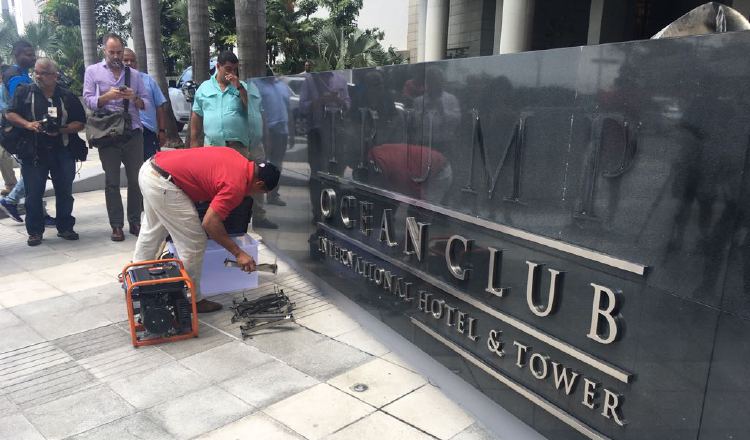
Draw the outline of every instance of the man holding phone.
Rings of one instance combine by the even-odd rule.
[[[143,127],[139,111],[145,108],[144,100],[148,98],[140,74],[124,65],[124,42],[118,35],[110,33],[103,37],[105,61],[87,67],[84,79],[83,96],[86,106],[93,110],[104,108],[114,112],[122,112],[126,107],[131,119],[131,126],[126,140],[120,145],[107,146],[99,149],[99,155],[105,175],[105,198],[110,225],[112,229],[111,241],[123,241],[125,237],[123,232],[124,220],[123,206],[120,191],[120,163],[124,165],[128,182],[127,197],[127,215],[130,233],[137,236],[140,231],[140,218],[142,210],[142,197],[138,183],[138,173],[143,161]]]

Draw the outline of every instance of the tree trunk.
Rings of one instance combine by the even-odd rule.
[[[84,58],[85,67],[98,62],[97,48],[96,28],[94,10],[94,4],[95,0],[79,0],[79,6],[80,24]]]
[[[189,33],[191,49],[191,56],[193,75],[193,80],[196,84],[200,84],[209,78],[209,45],[208,38],[209,34],[208,23],[208,9],[207,0],[188,0],[188,17]]]
[[[239,73],[242,80],[252,77],[265,76],[266,44],[266,0],[235,0],[235,11],[237,35],[237,46],[239,62]]]
[[[235,11],[237,44],[237,50],[239,61],[239,74],[241,79],[244,80],[250,75],[253,52],[252,44],[254,31],[252,23],[254,15],[255,0],[235,0]]]
[[[169,96],[168,85],[164,66],[159,5],[157,0],[145,0],[142,5],[143,28],[145,40],[148,70],[159,86],[167,101],[166,105],[168,110],[166,119],[167,141],[168,146],[176,147],[181,141],[177,132],[176,123],[171,107],[171,102]]]
[[[148,73],[146,50],[146,46],[144,34],[144,29],[141,5],[141,0],[129,0],[131,16],[131,32],[134,44],[133,50],[136,52],[137,61],[141,71]],[[153,0],[146,0],[146,3],[159,3]],[[148,9],[152,8],[149,4]],[[158,12],[158,4],[156,8]]]
[[[254,61],[251,76],[255,77],[266,76],[267,49],[266,40],[266,29],[267,25],[266,20],[266,0],[256,0],[257,20],[257,25],[254,43],[254,53],[256,61]]]

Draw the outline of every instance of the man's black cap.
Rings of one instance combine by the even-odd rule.
[[[271,191],[276,188],[279,182],[280,176],[280,170],[274,165],[270,162],[257,162],[258,172],[257,179],[264,182],[267,191]]]

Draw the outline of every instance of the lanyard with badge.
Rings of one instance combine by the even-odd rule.
[[[52,98],[48,98],[48,103],[47,114],[49,118],[57,119],[58,117],[58,110],[56,106],[54,104]]]

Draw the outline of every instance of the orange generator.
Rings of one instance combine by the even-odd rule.
[[[194,289],[194,285],[184,268],[182,262],[176,259],[161,259],[128,264],[123,270],[121,276],[126,294],[126,304],[133,347],[156,344],[198,337],[198,321]]]

